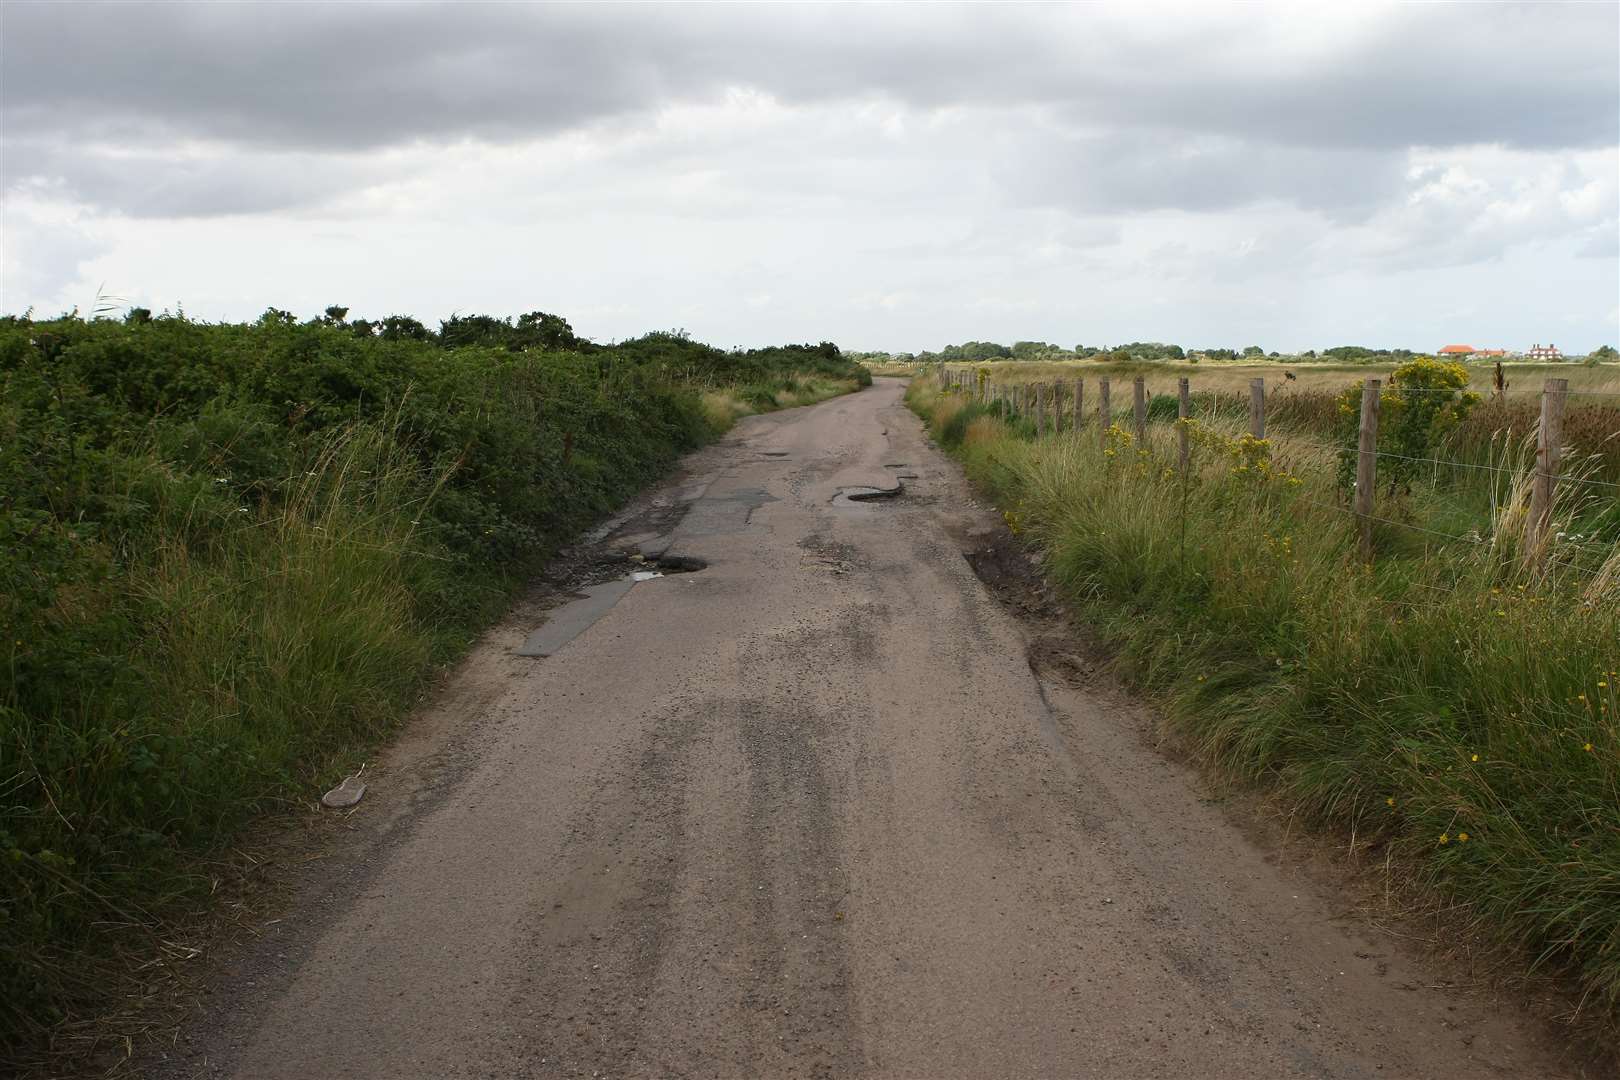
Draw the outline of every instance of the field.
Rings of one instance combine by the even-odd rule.
[[[400,720],[434,672],[456,658],[554,550],[741,415],[819,400],[871,381],[829,344],[726,353],[673,334],[653,334],[606,348],[581,341],[555,316],[451,319],[436,333],[409,319],[351,324],[334,308],[306,324],[273,310],[254,325],[202,324],[179,318],[0,320],[0,837],[0,1056],[86,1015],[164,948],[162,927],[209,902],[209,859],[228,859],[231,840],[259,814],[309,799]]]
[[[1383,364],[1205,362],[1196,364],[1172,361],[1128,363],[1077,360],[1048,363],[1037,361],[1002,361],[949,365],[986,370],[996,382],[1023,383],[1075,377],[1128,379],[1142,374],[1156,392],[1173,393],[1177,378],[1189,377],[1200,390],[1247,394],[1251,379],[1263,378],[1269,391],[1320,389],[1339,390],[1343,385],[1370,377],[1387,378],[1393,365]],[[1503,368],[1510,392],[1539,392],[1544,378],[1567,378],[1572,393],[1605,395],[1620,404],[1620,364],[1506,363]],[[1494,366],[1473,363],[1467,366],[1470,388],[1485,395],[1493,390]],[[873,364],[870,369],[877,375],[908,375],[922,372],[923,366],[914,364]],[[1288,380],[1285,373],[1295,374],[1295,380]]]
[[[984,371],[992,384],[1014,386],[1084,378],[1095,389],[1097,379],[1111,379],[1116,407],[1125,409],[1134,377],[1144,377],[1148,393],[1173,410],[1178,378],[1187,377],[1200,409],[1239,417],[1247,412],[1252,379],[1265,380],[1268,423],[1296,434],[1331,435],[1337,419],[1337,394],[1373,376],[1389,381],[1390,365],[1310,364],[1177,363],[1173,362],[1113,363],[1074,361],[1061,363],[1011,362],[953,365],[956,370]],[[1539,414],[1539,397],[1546,378],[1564,378],[1569,384],[1566,437],[1578,453],[1591,456],[1599,478],[1620,482],[1620,364],[1505,364],[1506,395],[1495,394],[1492,366],[1465,365],[1469,389],[1484,400],[1453,437],[1449,455],[1468,466],[1486,463],[1506,443],[1533,431]]]
[[[1620,1005],[1620,493],[1591,455],[1560,486],[1547,562],[1527,563],[1521,543],[1530,462],[1518,437],[1459,446],[1460,428],[1439,434],[1415,469],[1381,458],[1373,559],[1360,559],[1342,480],[1344,427],[1315,405],[1288,415],[1288,393],[1336,406],[1336,391],[1369,373],[1361,368],[1301,371],[1301,386],[1280,390],[1267,441],[1246,436],[1246,381],[1254,370],[1200,367],[1188,371],[1198,389],[1188,471],[1178,470],[1174,398],[1155,398],[1146,446],[1131,435],[1130,386],[1115,387],[1113,425],[1105,437],[1097,425],[1037,439],[1029,419],[916,378],[908,399],[1025,540],[1046,552],[1045,570],[1075,611],[1115,649],[1121,671],[1160,702],[1181,742],[1217,772],[1268,792],[1299,818],[1345,835],[1349,846],[1443,899],[1458,935],[1495,938],[1534,966],[1566,973],[1579,985],[1586,1019],[1612,1027]],[[1614,386],[1612,370],[1563,370],[1588,389]],[[1620,409],[1607,409],[1588,438],[1613,445]],[[1037,380],[1039,366],[1017,364],[997,373]]]

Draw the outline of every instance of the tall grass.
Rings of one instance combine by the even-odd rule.
[[[811,404],[858,389],[858,381],[797,372],[772,383],[719,387],[702,391],[700,398],[701,407],[708,422],[718,430],[724,430],[741,418],[761,412]]]
[[[738,416],[850,391],[870,378],[827,345],[729,354],[667,335],[581,353],[361,337],[339,326],[202,325],[175,318],[130,324],[0,319],[0,1068],[129,987],[132,971],[161,953],[164,929],[209,905],[210,866],[257,815],[313,796],[398,723],[434,672],[457,657],[552,552],[693,448],[725,431]]]
[[[1446,540],[1427,530],[1454,507],[1424,490],[1380,505],[1376,560],[1370,567],[1355,557],[1351,521],[1334,495],[1332,449],[1281,437],[1258,447],[1220,416],[1195,426],[1193,467],[1185,478],[1175,471],[1174,425],[1154,425],[1145,449],[1117,429],[1101,450],[1095,429],[1034,442],[986,410],[917,380],[908,400],[1029,540],[1047,550],[1046,571],[1075,608],[1117,648],[1121,671],[1156,698],[1191,751],[1221,773],[1270,790],[1309,821],[1382,845],[1420,881],[1463,905],[1458,929],[1486,929],[1525,949],[1535,963],[1568,969],[1585,989],[1587,1010],[1620,1017],[1620,550],[1611,533],[1596,575],[1552,565],[1550,573],[1526,574],[1508,544],[1495,544],[1488,504],[1477,511],[1478,542]],[[1581,490],[1566,484],[1555,518],[1573,514]],[[1568,539],[1554,543],[1554,558],[1575,560]]]
[[[417,615],[424,560],[413,522],[433,484],[374,426],[359,426],[333,434],[301,474],[289,479],[290,497],[270,514],[232,513],[212,526],[207,544],[191,546],[170,534],[120,586],[123,600],[148,616],[147,631],[131,650],[113,658],[138,686],[100,693],[87,685],[56,709],[8,713],[10,744],[22,753],[10,791],[36,786],[51,816],[32,822],[26,849],[13,843],[5,906],[13,965],[2,1021],[11,1033],[71,1015],[76,1003],[95,1000],[125,976],[127,955],[150,951],[161,910],[206,896],[210,880],[188,859],[188,851],[207,848],[317,777],[331,776],[337,752],[362,746],[385,732],[412,698],[432,660],[447,655]],[[29,825],[13,805],[7,815],[11,829]],[[121,597],[89,595],[82,603],[116,603]],[[80,618],[68,600],[57,617]]]

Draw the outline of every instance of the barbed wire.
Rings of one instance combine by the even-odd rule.
[[[1402,528],[1456,542],[1488,547],[1495,546],[1480,536],[1448,533],[1376,515],[1368,514],[1365,519],[1378,523]],[[1362,515],[1350,508],[1297,495],[1296,500],[1314,506],[1329,509],[1361,519]],[[1543,560],[1548,563],[1596,577],[1601,571],[1544,555]]]
[[[1540,475],[1540,471],[1468,462],[1452,459],[1444,459],[1403,455],[1392,452],[1374,450],[1373,456],[1408,462],[1451,466],[1517,476],[1527,471]],[[1291,434],[1287,438],[1296,443],[1302,443],[1313,448],[1337,454],[1353,454],[1358,456],[1363,452],[1358,447],[1338,446]],[[1598,486],[1620,490],[1620,483],[1594,478],[1575,477],[1563,474],[1550,474],[1556,482]]]
[[[1381,391],[1405,395],[1420,394],[1441,394],[1454,396],[1463,393],[1472,393],[1488,400],[1499,400],[1505,397],[1539,397],[1547,391],[1541,388],[1507,389],[1499,391],[1493,387],[1408,387],[1386,382],[1381,385]],[[1566,396],[1620,398],[1620,391],[1567,388],[1564,392]],[[1189,392],[1193,396],[1226,393],[1239,397],[1248,389],[1239,385],[1225,388],[1204,388],[1190,387]],[[1293,388],[1300,391],[1322,391],[1336,389],[1312,383]],[[1277,391],[1289,389],[1287,382],[1296,380],[1267,381],[1268,392],[1275,386]],[[1019,386],[1043,383],[1039,378],[1016,382],[1003,382],[996,385]],[[1352,382],[1336,387],[1338,393],[1348,389],[1364,389],[1364,382]],[[1110,380],[1111,387],[1117,382],[1121,385],[1130,386],[1134,380]],[[1062,386],[1071,380],[1061,379],[1046,384]],[[1159,391],[1163,396],[1172,396],[1173,391]],[[1101,378],[1093,376],[1093,381],[1101,382]]]

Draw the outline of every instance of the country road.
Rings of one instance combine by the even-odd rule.
[[[344,840],[315,865],[302,896],[221,974],[202,1017],[147,1074],[246,1078],[559,1077],[1413,1078],[1566,1076],[1537,1025],[1485,999],[1440,989],[1425,965],[1344,913],[1350,904],[1262,843],[1146,737],[1149,714],[998,600],[965,559],[1001,527],[901,403],[902,383],[885,379],[860,394],[743,422],[595,541],[704,560],[707,568],[640,581],[592,605],[522,609],[486,639],[381,764]],[[905,475],[899,498],[850,502],[841,490],[891,487]]]

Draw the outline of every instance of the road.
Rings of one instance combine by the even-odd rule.
[[[881,379],[872,389],[821,405],[743,421],[724,443],[701,452],[600,541],[704,559],[707,569],[638,582],[546,658],[516,655],[530,629],[569,613],[524,608],[485,641],[372,777],[346,845],[319,864],[316,886],[225,971],[206,1013],[153,1074],[257,1078],[440,1077],[1536,1077],[1560,1075],[1535,1024],[1481,998],[1437,989],[1426,966],[1343,913],[1347,901],[1270,849],[1149,739],[1150,714],[994,597],[964,557],[1000,528],[902,405],[899,382]],[[891,487],[907,473],[901,498],[848,504],[840,490]]]

